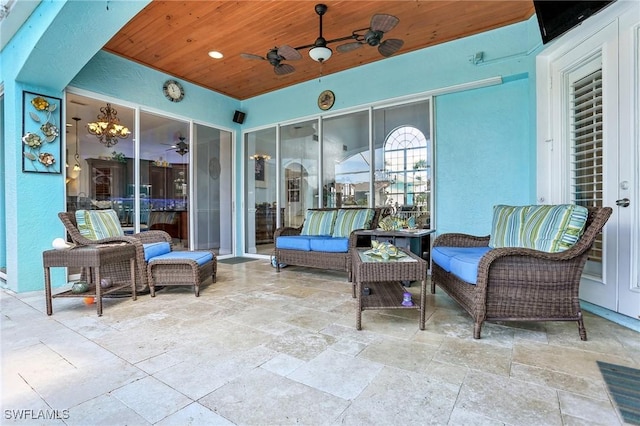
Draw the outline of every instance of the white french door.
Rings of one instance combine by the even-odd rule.
[[[637,65],[640,35],[639,24],[633,13],[616,17],[601,25],[587,37],[575,37],[576,43],[566,42],[562,48],[538,58],[538,130],[541,142],[538,151],[538,201],[545,203],[570,202],[587,206],[610,206],[614,210],[599,240],[594,246],[584,271],[580,292],[581,299],[616,312],[635,318],[640,318],[640,285],[638,274],[640,236],[639,229],[640,214],[638,192],[640,153],[638,146],[638,91],[639,73]]]

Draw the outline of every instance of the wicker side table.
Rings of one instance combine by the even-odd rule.
[[[44,268],[47,315],[52,315],[52,299],[60,297],[95,297],[98,317],[102,315],[102,297],[131,285],[133,301],[137,299],[135,283],[136,252],[134,245],[124,244],[107,244],[92,246],[83,246],[65,250],[48,250],[43,253],[43,264]],[[90,287],[85,293],[74,293],[69,290],[53,295],[51,288],[50,267],[74,267],[89,268],[88,274]],[[111,287],[103,289],[100,284],[101,279],[100,267],[111,263],[121,262],[130,260],[130,268],[131,282],[115,282]]]
[[[352,251],[353,285],[353,297],[357,297],[357,307],[356,328],[361,331],[361,314],[363,310],[378,309],[420,309],[420,331],[425,329],[426,280],[427,268],[427,262],[423,259],[408,251],[402,250],[407,256],[387,261],[364,254],[368,249],[356,249]],[[400,281],[421,281],[420,303],[405,307],[402,303],[405,290]],[[371,291],[371,295],[363,296],[363,289],[365,282]]]

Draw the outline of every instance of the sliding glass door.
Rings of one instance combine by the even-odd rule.
[[[67,97],[67,110],[68,132],[66,140],[67,212],[82,209],[114,209],[126,234],[151,230],[163,230],[173,238],[173,250],[210,249],[221,255],[233,253],[232,198],[232,133],[185,119],[171,117],[109,102],[111,112],[128,131],[123,133],[121,138],[106,141],[89,132],[88,123],[96,120],[108,103],[68,92]],[[138,113],[139,130],[134,129]]]
[[[392,206],[396,215],[406,218],[414,217],[417,227],[429,228],[432,220],[433,157],[431,103],[430,98],[396,105],[376,107],[329,117],[276,126],[246,133],[244,137],[245,195],[245,252],[251,254],[272,254],[274,230],[279,226],[298,227],[302,225],[307,209],[321,207],[334,208]]]
[[[244,233],[245,252],[252,254],[270,254],[273,250],[273,236],[278,224],[282,224],[283,210],[277,201],[276,180],[276,128],[272,127],[245,134],[244,143],[245,184],[244,191],[245,220]]]
[[[194,249],[212,249],[220,255],[233,254],[232,197],[232,133],[200,124],[194,124],[193,131],[194,159],[194,166],[193,170],[195,191],[191,194],[194,199],[193,207],[195,212],[194,219],[196,224],[193,228],[194,236]]]

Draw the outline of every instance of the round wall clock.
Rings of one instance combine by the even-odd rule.
[[[184,89],[180,83],[175,80],[167,80],[163,86],[163,93],[167,99],[173,102],[177,102],[181,101],[184,97],[185,93],[184,94]]]
[[[335,97],[334,93],[330,90],[325,90],[319,95],[318,100],[318,105],[321,110],[328,110],[333,106],[335,101]]]

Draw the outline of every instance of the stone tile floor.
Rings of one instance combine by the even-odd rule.
[[[137,299],[105,299],[104,316],[97,317],[94,305],[85,305],[81,299],[54,299],[54,316],[46,316],[43,291],[15,295],[7,290],[0,291],[2,354],[2,424],[55,425],[270,425],[293,424],[316,425],[616,425],[622,423],[596,364],[596,360],[640,368],[640,333],[585,312],[588,341],[580,342],[575,322],[485,324],[481,341],[472,339],[472,319],[439,290],[428,298],[426,331],[418,330],[418,310],[363,311],[363,330],[355,330],[355,303],[344,273],[289,267],[279,274],[264,260],[233,265],[219,263],[217,283],[205,286],[197,299],[190,288],[162,289],[153,299],[148,294]],[[414,285],[409,290],[417,294],[420,286]]]

